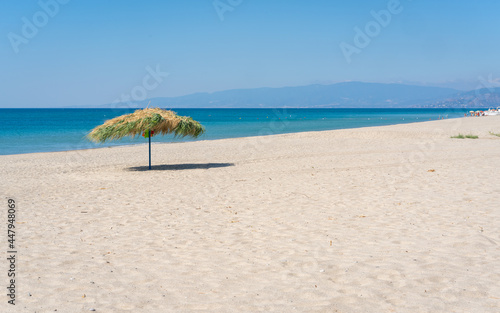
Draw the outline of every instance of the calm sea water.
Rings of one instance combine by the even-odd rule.
[[[195,140],[207,140],[298,132],[341,129],[398,124],[432,120],[442,117],[452,118],[463,117],[467,109],[309,109],[173,109],[180,115],[190,116],[203,124],[206,128],[206,133]],[[85,137],[90,130],[107,120],[120,115],[132,113],[134,109],[0,109],[0,155],[72,150],[121,145],[147,143],[147,139],[140,137],[123,139],[119,141],[103,144],[90,143]],[[192,141],[188,138],[177,139],[172,136],[154,136],[152,142]]]

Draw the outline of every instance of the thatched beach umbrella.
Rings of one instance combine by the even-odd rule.
[[[164,135],[172,133],[180,137],[190,136],[195,138],[204,133],[205,129],[199,122],[193,120],[191,117],[179,116],[174,112],[156,108],[145,108],[147,109],[137,110],[133,113],[117,117],[107,121],[104,124],[93,129],[87,136],[91,141],[103,143],[109,140],[116,140],[128,136],[134,137],[137,135],[142,134],[149,139],[149,169],[151,169],[151,136],[160,134]]]

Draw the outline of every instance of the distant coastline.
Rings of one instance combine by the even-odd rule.
[[[305,86],[270,88],[238,89],[207,93],[197,93],[176,97],[162,97],[147,99],[136,99],[129,102],[117,102],[108,104],[81,106],[77,108],[143,108],[150,100],[152,106],[172,108],[299,108],[311,109],[316,108],[486,108],[500,106],[500,88],[485,87],[469,91],[464,91],[448,88],[398,84],[367,83],[361,82],[345,82],[336,84],[324,85],[317,84]]]

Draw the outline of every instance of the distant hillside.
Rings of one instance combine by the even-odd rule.
[[[281,107],[292,108],[412,108],[425,107],[429,108],[472,107],[487,107],[500,105],[500,88],[463,92],[454,89],[446,88],[408,85],[352,82],[327,85],[314,85],[294,87],[272,88],[240,89],[209,93],[199,93],[177,97],[152,98],[145,101],[119,104],[109,104],[98,106],[91,106],[106,108],[119,106],[124,107],[143,107],[150,99],[153,106],[168,108],[277,108]]]
[[[500,88],[485,88],[467,92],[463,92],[452,96],[425,102],[419,107],[442,108],[485,108],[496,107],[500,106]]]

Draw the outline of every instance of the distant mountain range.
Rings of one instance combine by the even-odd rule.
[[[198,93],[177,97],[166,97],[149,99],[142,101],[117,104],[116,103],[90,107],[112,108],[119,107],[144,107],[151,99],[151,106],[166,108],[315,108],[479,108],[500,106],[500,88],[488,88],[466,92],[448,88],[432,87],[397,84],[365,83],[359,82],[346,82],[328,85],[314,85],[294,87],[242,89],[231,90],[209,93]]]
[[[488,108],[492,107],[495,108],[500,106],[500,88],[486,88],[465,92],[461,92],[457,94],[439,99],[436,99],[425,102],[423,102],[421,107],[438,108]]]

